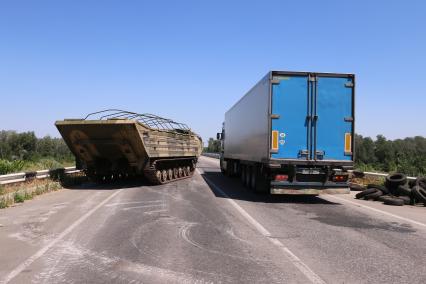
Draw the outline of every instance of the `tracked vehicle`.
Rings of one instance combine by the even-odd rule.
[[[202,139],[186,125],[175,121],[150,114],[142,114],[114,109],[110,109],[88,114],[84,119],[67,119],[56,121],[55,125],[72,152],[76,157],[78,167],[84,170],[89,177],[96,181],[106,181],[135,176],[144,176],[151,184],[161,184],[189,177],[193,174],[197,160],[202,150]]]

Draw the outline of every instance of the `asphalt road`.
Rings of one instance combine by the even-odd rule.
[[[0,211],[0,283],[295,283],[426,283],[426,225],[364,208],[333,197],[302,197],[258,196],[246,191],[237,180],[225,177],[219,172],[217,160],[201,157],[196,174],[192,178],[160,186],[151,186],[136,182],[103,186],[87,184],[75,189],[67,189],[44,195],[18,206]],[[417,208],[426,214],[426,208]]]

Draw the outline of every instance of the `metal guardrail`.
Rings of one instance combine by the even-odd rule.
[[[388,173],[381,173],[369,172],[365,172],[357,171],[360,173],[365,176],[381,177],[385,177],[389,175]],[[407,179],[410,180],[415,180],[418,178],[414,177],[411,177],[407,176]],[[349,170],[348,172],[354,172],[353,170]]]
[[[0,175],[0,185],[5,184],[17,183],[22,182],[36,178],[37,179],[42,179],[50,177],[50,174],[52,170],[39,170],[41,171],[29,172],[14,173],[12,174]],[[81,171],[76,169],[76,167],[66,167],[62,169],[64,169],[64,173],[67,174],[77,173]]]
[[[357,171],[360,173],[365,176],[381,177],[385,177],[389,175],[388,173],[381,173],[369,172],[365,172]],[[212,157],[210,158],[215,158],[219,159],[220,155],[219,153],[202,153],[203,156]],[[408,180],[415,180],[418,178],[414,177],[407,177]],[[353,170],[349,170],[350,173],[354,172]]]

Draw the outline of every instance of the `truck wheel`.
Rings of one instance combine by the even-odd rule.
[[[270,184],[268,179],[261,171],[259,167],[256,167],[255,170],[256,182],[254,190],[256,194],[266,194],[269,192],[270,188]]]
[[[220,159],[220,169],[222,173],[222,174],[226,174],[226,172],[224,168],[223,167],[223,159]]]
[[[228,161],[227,163],[227,167],[225,171],[225,175],[229,177],[232,177],[233,175],[233,163],[232,161]]]
[[[255,190],[256,189],[257,177],[257,168],[258,167],[254,166],[249,167],[251,168],[250,173],[251,171],[250,178],[250,188],[251,190]]]
[[[250,189],[251,172],[251,168],[250,166],[246,166],[245,186],[249,189]]]
[[[246,168],[246,166],[245,165],[241,165],[241,174],[240,176],[242,184],[245,185]]]

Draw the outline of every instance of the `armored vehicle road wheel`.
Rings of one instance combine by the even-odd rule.
[[[155,174],[156,176],[156,180],[157,178],[158,182],[161,182],[162,178],[162,172],[159,170],[157,170]]]
[[[173,180],[173,170],[172,169],[168,169],[167,171],[168,175],[168,180]]]
[[[182,167],[179,167],[178,170],[178,176],[179,178],[183,177],[183,171]]]
[[[161,180],[163,183],[167,181],[167,179],[168,175],[166,170],[162,170],[162,180]]]

